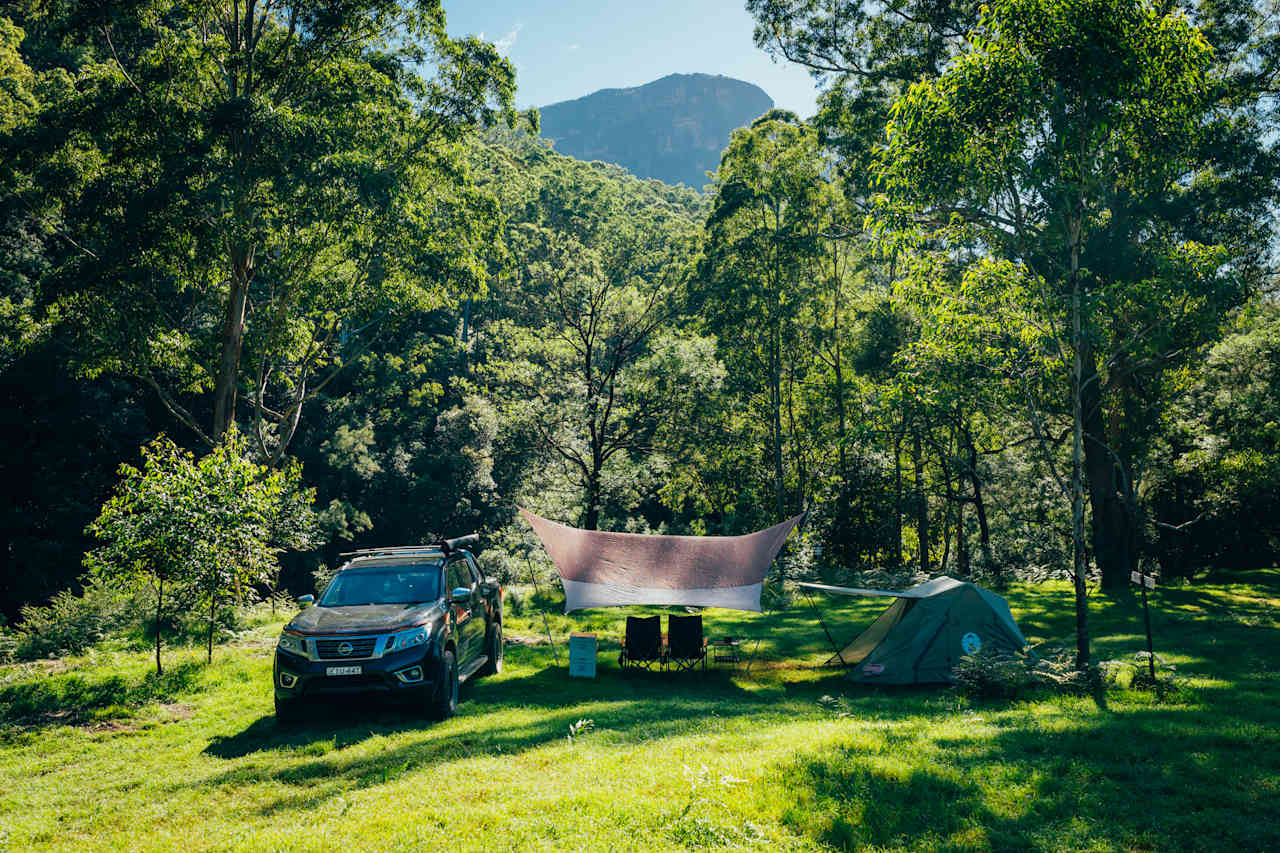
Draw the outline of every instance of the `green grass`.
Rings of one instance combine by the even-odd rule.
[[[147,655],[123,651],[0,669],[0,850],[675,850],[689,849],[1136,850],[1266,850],[1280,846],[1280,572],[1254,574],[1248,583],[1161,590],[1154,622],[1158,653],[1176,666],[1187,687],[1173,702],[1157,703],[1149,693],[1112,689],[1105,701],[1041,694],[1010,703],[972,703],[945,689],[859,690],[817,665],[830,654],[821,628],[803,600],[774,616],[707,611],[708,633],[764,636],[752,672],[622,676],[615,663],[623,611],[550,618],[559,643],[570,630],[596,630],[602,637],[599,678],[572,681],[539,635],[540,615],[510,620],[507,670],[466,690],[458,718],[432,726],[390,709],[338,705],[302,729],[281,732],[272,723],[270,687],[271,625],[217,650],[213,666],[204,666],[196,649],[173,651],[163,680],[150,675]],[[1024,632],[1034,641],[1066,645],[1072,632],[1069,588],[1051,584],[1016,588],[1008,594]],[[1140,612],[1132,601],[1094,598],[1093,624],[1099,658],[1130,656],[1142,646]],[[830,629],[843,641],[875,613],[875,602],[820,601]]]

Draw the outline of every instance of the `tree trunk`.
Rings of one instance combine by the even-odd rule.
[[[808,498],[807,490],[809,485],[807,467],[802,445],[794,438],[800,433],[796,423],[794,404],[795,380],[795,369],[788,369],[787,374],[786,404],[788,435],[792,438],[791,442],[793,465],[793,473],[796,490],[794,494],[798,505],[802,507],[806,506]]]
[[[891,558],[895,569],[901,567],[904,563],[902,551],[903,483],[902,479],[901,450],[902,435],[899,431],[895,436],[894,445],[894,470],[895,492],[893,532],[894,542]]]
[[[781,365],[780,342],[776,331],[772,342],[770,387],[772,415],[774,479],[776,502],[776,519],[780,520],[785,517],[785,507],[783,461],[781,430]]]
[[[837,444],[839,488],[837,492],[836,518],[838,526],[835,538],[840,547],[839,555],[849,562],[848,531],[850,510],[847,453],[847,430],[840,330],[841,300],[842,292],[839,272],[836,268],[837,254],[836,242],[832,241],[833,261],[832,361],[835,386],[835,406],[837,418]]]
[[[223,329],[221,355],[214,391],[214,408],[212,438],[219,442],[234,420],[238,382],[239,361],[241,356],[249,280],[250,253],[238,253],[232,264],[231,287]]]
[[[951,519],[950,513],[952,508],[949,506],[941,525],[943,550],[939,566],[940,572],[944,574],[948,573],[951,556],[951,542],[952,528],[950,523]]]
[[[210,598],[209,619],[207,633],[207,663],[211,664],[215,629],[216,613],[216,596],[211,592]]]
[[[978,455],[970,427],[966,424],[963,433],[965,440],[973,495],[972,499],[979,528],[979,538],[984,568],[990,572],[997,585],[1002,584],[1003,576],[993,557],[990,538],[990,534],[982,491],[981,481],[977,471],[978,463]]]
[[[960,576],[967,579],[971,574],[970,557],[965,520],[964,507],[964,502],[956,502],[956,533],[958,568]]]
[[[589,475],[587,484],[586,505],[583,523],[583,529],[590,530],[597,530],[599,522],[599,510],[600,496],[599,471],[594,471]]]
[[[158,578],[157,585],[157,602],[155,620],[155,653],[156,669],[157,675],[162,675],[161,646],[161,630],[163,614],[163,581]]]
[[[956,519],[951,513],[955,512],[957,516],[962,515],[962,505],[954,487],[950,462],[953,440],[949,440],[946,448],[934,443],[935,449],[938,454],[942,481],[944,485],[946,510],[941,528],[943,540],[943,553],[939,569],[944,573],[949,573],[951,565],[952,541],[952,534],[957,530]]]
[[[1135,515],[1130,509],[1128,479],[1113,452],[1105,421],[1100,385],[1102,380],[1096,370],[1096,353],[1086,344],[1083,354],[1083,379],[1082,398],[1085,470],[1092,513],[1092,536],[1095,559],[1101,572],[1103,587],[1111,591],[1128,590],[1129,573],[1137,568],[1137,528]]]
[[[930,572],[929,540],[930,536],[927,499],[924,487],[923,457],[920,435],[918,429],[913,434],[913,467],[917,517],[916,523],[918,542],[918,564],[920,573]]]
[[[1083,351],[1085,346],[1082,326],[1081,285],[1079,273],[1079,246],[1081,219],[1077,216],[1072,222],[1070,268],[1071,300],[1072,399],[1073,425],[1071,495],[1073,554],[1073,580],[1077,630],[1076,668],[1083,672],[1090,664],[1090,640],[1088,628],[1087,589],[1087,568],[1084,531],[1084,429],[1083,390],[1084,376]]]

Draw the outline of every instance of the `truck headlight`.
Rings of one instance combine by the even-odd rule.
[[[299,635],[285,631],[281,635],[278,642],[278,649],[300,656],[305,657],[306,655],[303,638]]]
[[[429,626],[424,625],[392,635],[387,640],[383,650],[384,654],[406,650],[415,647],[424,645],[429,640]]]

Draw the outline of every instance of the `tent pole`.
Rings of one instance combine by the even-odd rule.
[[[757,632],[751,655],[747,664],[744,675],[749,676],[761,642],[762,636]],[[762,616],[767,616],[773,612],[772,604],[769,609],[763,612]],[[762,594],[765,586],[762,583]]]
[[[554,641],[545,610],[542,614],[544,625],[553,654],[556,666],[559,667],[558,654]],[[526,555],[526,563],[537,595],[541,595],[540,588],[530,559]]]
[[[749,676],[761,642],[762,636],[757,632],[751,655],[748,661],[744,675]],[[773,608],[771,604],[767,611],[764,611],[762,615],[767,616],[773,612]],[[762,594],[767,583],[767,579],[762,584]],[[781,585],[779,592],[781,595]]]
[[[805,588],[805,594],[811,608],[817,616],[828,641],[833,649],[843,668],[847,670],[848,666],[841,655],[841,651],[835,642],[827,627],[820,611],[814,603],[811,593]]]

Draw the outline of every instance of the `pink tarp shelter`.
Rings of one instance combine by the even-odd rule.
[[[565,613],[585,608],[647,604],[718,607],[759,612],[762,583],[781,546],[803,516],[797,516],[767,529],[743,536],[680,536],[619,533],[583,530],[556,523],[519,507],[519,511],[538,536],[561,576],[566,598]]]

